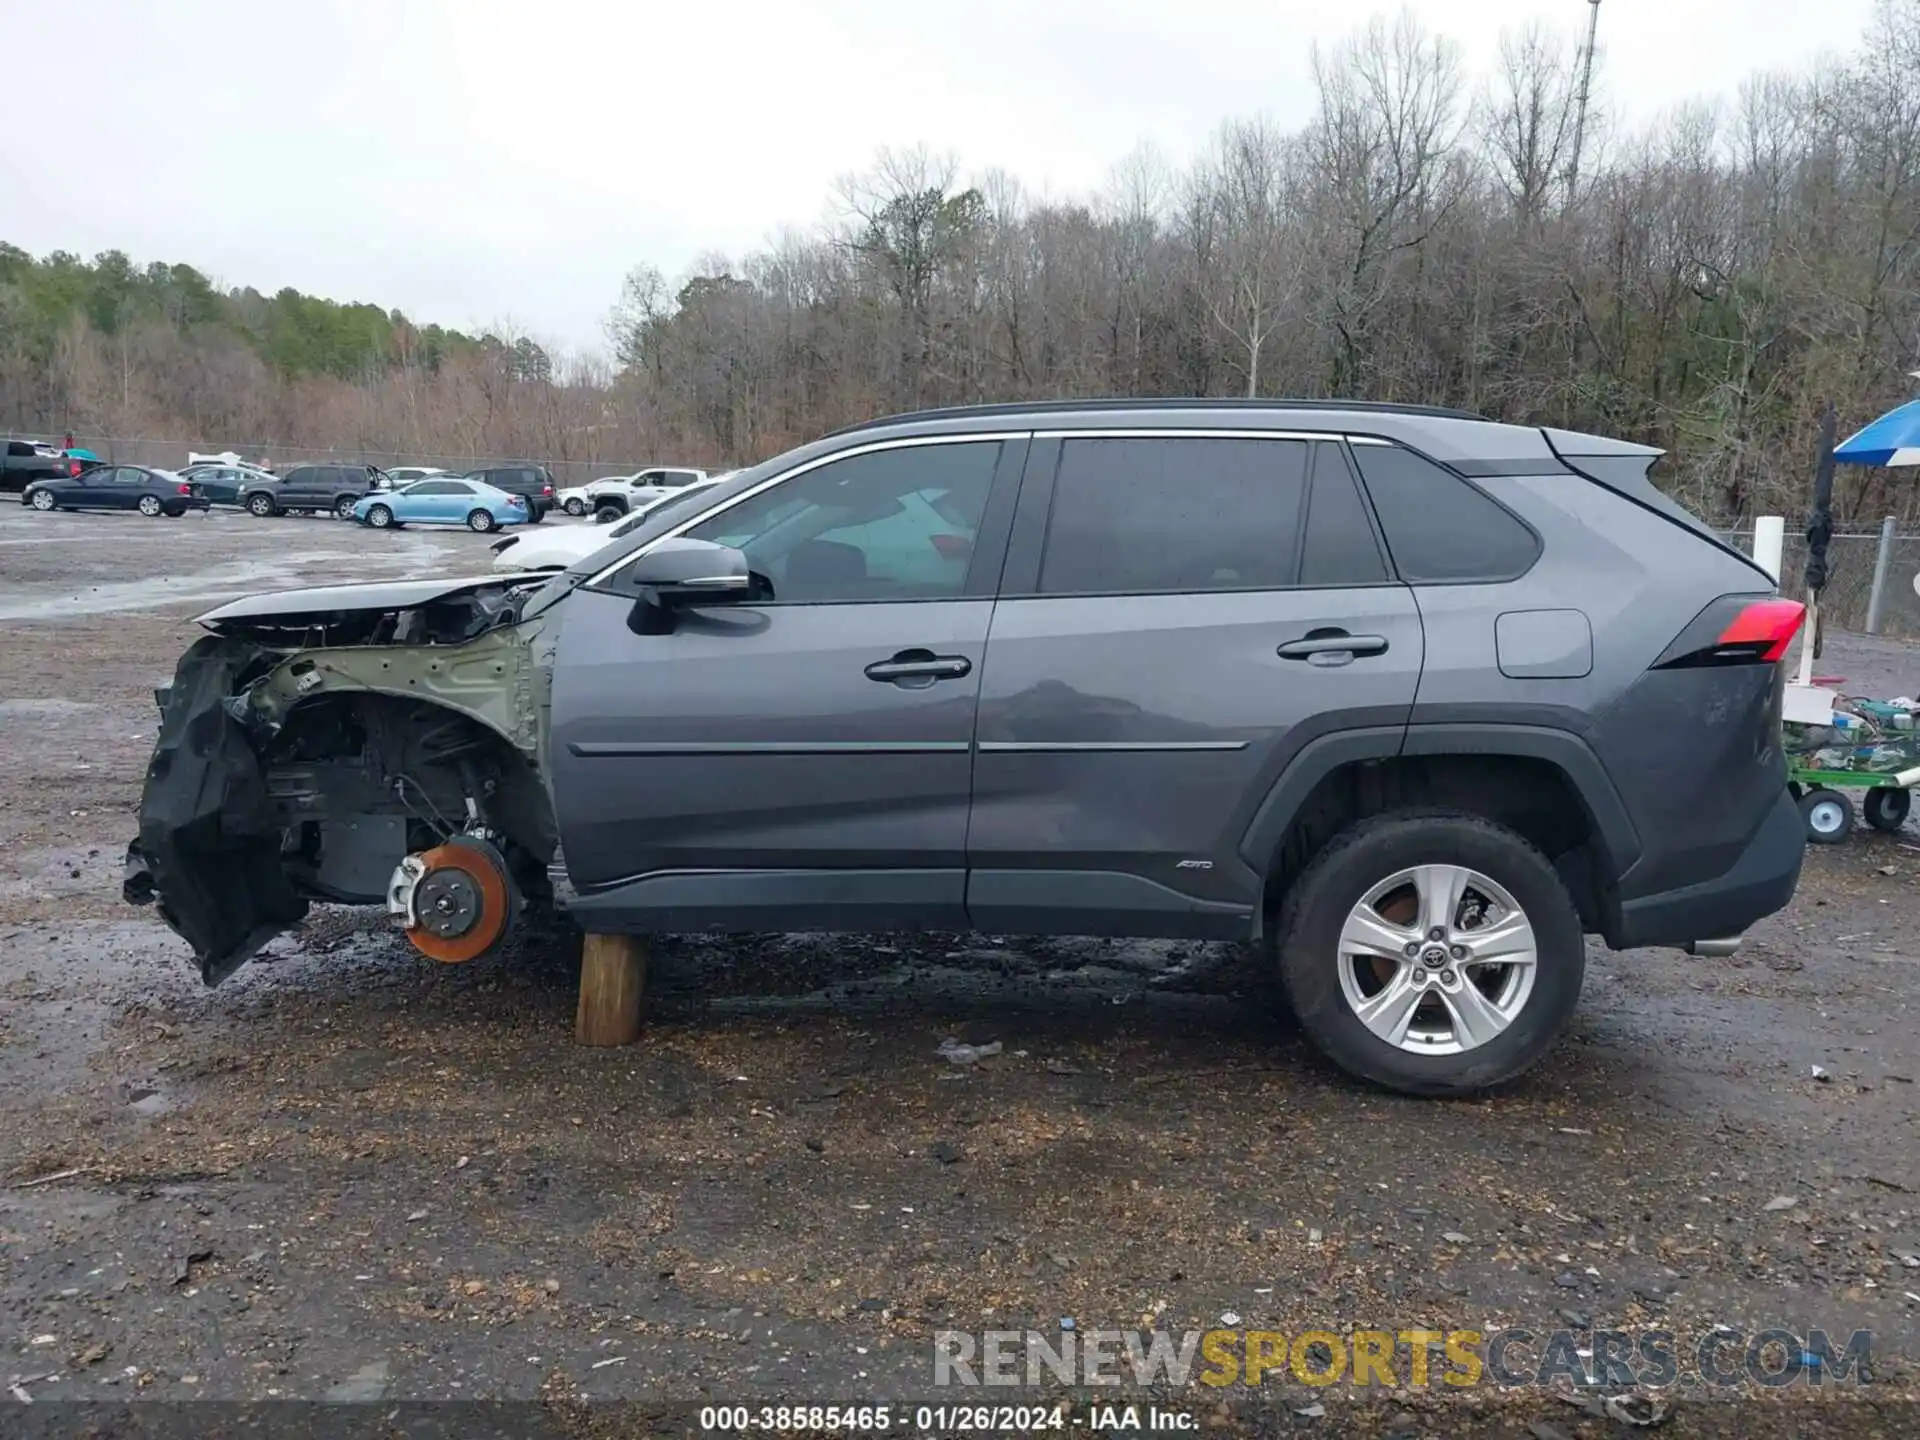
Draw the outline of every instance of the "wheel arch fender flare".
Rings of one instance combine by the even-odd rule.
[[[1585,807],[1614,874],[1624,879],[1641,854],[1641,842],[1624,803],[1596,754],[1580,735],[1556,727],[1487,721],[1346,729],[1317,737],[1302,747],[1277,776],[1244,830],[1238,848],[1241,860],[1256,874],[1269,874],[1286,834],[1309,797],[1326,777],[1345,766],[1400,757],[1461,755],[1537,760],[1557,768]]]

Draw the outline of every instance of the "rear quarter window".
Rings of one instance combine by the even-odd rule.
[[[1538,557],[1541,544],[1533,531],[1510,512],[1463,479],[1415,453],[1393,445],[1355,445],[1352,450],[1400,578],[1412,584],[1511,580],[1526,572]]]

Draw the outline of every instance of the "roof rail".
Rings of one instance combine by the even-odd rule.
[[[1060,399],[941,407],[881,416],[828,433],[837,436],[889,425],[963,418],[1101,411],[1167,410],[1340,411],[1414,415],[1484,421],[1489,417],[1467,410],[1438,406],[1361,400],[1218,397],[1106,397],[1072,400]]]

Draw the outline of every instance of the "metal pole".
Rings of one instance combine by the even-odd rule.
[[[1589,0],[1590,8],[1586,38],[1579,57],[1580,79],[1576,102],[1575,125],[1570,158],[1567,170],[1568,204],[1576,203],[1583,145],[1589,103],[1600,0]]]
[[[1896,517],[1889,515],[1883,520],[1875,562],[1865,624],[1865,633],[1876,636],[1880,629],[1884,593],[1895,535]]]

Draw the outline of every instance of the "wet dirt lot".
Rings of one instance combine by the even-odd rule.
[[[578,938],[546,930],[473,967],[434,968],[373,915],[325,908],[215,991],[201,987],[182,942],[119,898],[120,867],[156,722],[151,697],[208,604],[258,588],[482,568],[485,539],[459,532],[380,534],[330,520],[44,516],[0,507],[0,1364],[11,1400],[529,1400],[593,1429],[578,1397],[765,1403],[929,1399],[934,1330],[1129,1328],[1627,1329],[1873,1332],[1872,1385],[1785,1386],[1762,1404],[1680,1393],[1662,1434],[1912,1434],[1919,1274],[1920,836],[1867,836],[1811,856],[1799,899],[1729,961],[1595,948],[1574,1033],[1516,1090],[1467,1104],[1400,1100],[1343,1082],[1266,1011],[1258,960],[1224,948],[928,936],[672,942],[656,951],[643,1042],[614,1052],[569,1043]],[[1540,1394],[1311,1391],[1297,1386],[1161,1396],[1211,1424],[1266,1433],[1600,1436],[1621,1424]],[[1920,673],[1898,646],[1836,640],[1821,668],[1874,693],[1912,693]],[[949,1036],[1003,1049],[965,1066],[935,1052]]]

